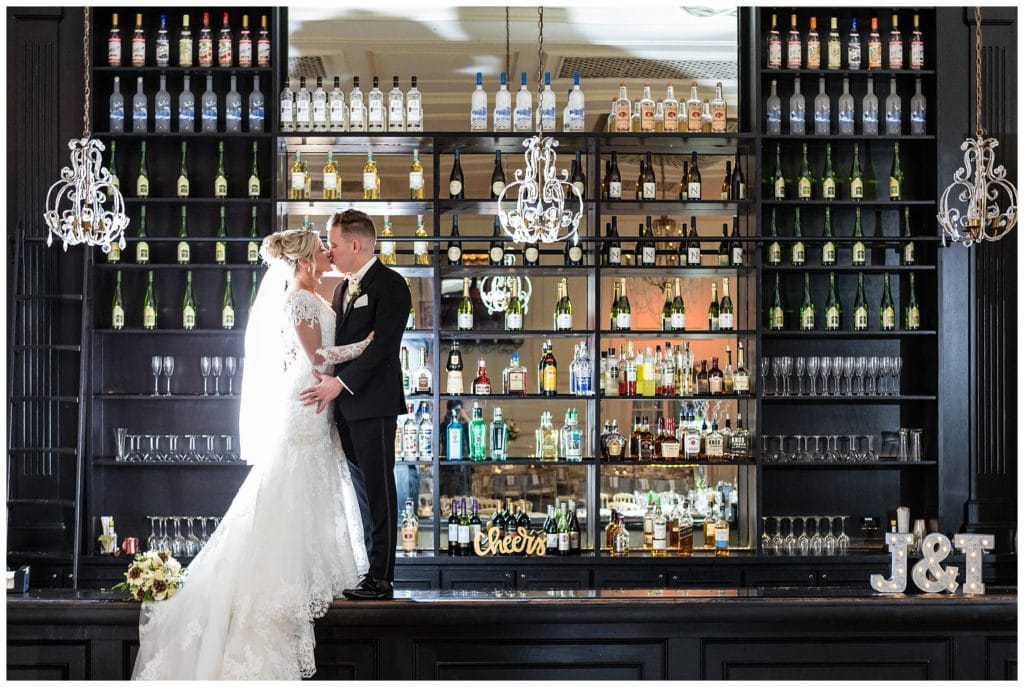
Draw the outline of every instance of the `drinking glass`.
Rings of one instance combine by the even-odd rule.
[[[812,518],[815,525],[815,532],[810,541],[810,546],[812,553],[816,556],[821,556],[824,551],[824,538],[821,532],[821,522],[824,518],[820,516],[817,516]]]
[[[798,516],[786,516],[789,520],[789,532],[784,539],[784,543],[787,555],[791,556],[795,555],[797,538],[794,533],[795,525],[795,521]]]
[[[851,461],[862,462],[866,462],[866,452],[859,451],[858,442],[859,435],[853,434],[849,434],[850,458]]]
[[[198,554],[201,547],[201,545],[194,531],[193,523],[197,516],[189,516],[185,518],[187,529],[185,538],[186,544],[186,551],[185,555],[189,557],[193,557]]]
[[[159,517],[160,525],[160,536],[157,542],[157,550],[169,553],[171,552],[171,539],[167,534],[167,523],[168,517],[164,516]]]
[[[920,462],[923,458],[923,429],[910,429],[910,443],[909,460],[912,462]]]
[[[782,372],[783,362],[783,357],[776,357],[772,359],[772,371],[775,378],[775,382],[774,395],[781,395],[781,391],[782,385],[781,386],[780,376]]]
[[[902,367],[902,356],[894,356],[893,361],[894,384],[893,395],[898,395],[902,393],[900,378]]]
[[[222,462],[223,458],[216,450],[214,444],[217,435],[214,435],[205,434],[201,436],[206,440],[205,460],[208,462]]]
[[[767,384],[768,376],[772,361],[769,356],[762,356],[760,360],[761,382],[761,387],[765,395],[768,395]]]
[[[826,396],[830,395],[829,381],[830,374],[832,367],[832,358],[828,356],[822,356],[820,360],[820,366],[823,382],[822,395]]]
[[[157,527],[156,525],[158,517],[156,516],[146,516],[150,520],[151,530],[149,537],[147,539],[147,550],[156,550],[159,539],[157,532]]]
[[[825,516],[825,528],[826,526],[824,541],[825,553],[830,556],[835,555],[837,542],[835,537],[832,533],[832,520],[834,516]]]
[[[125,462],[141,462],[143,459],[143,454],[140,448],[142,437],[142,435],[128,435],[129,447],[129,451],[125,458]]]
[[[806,358],[802,356],[795,358],[795,369],[797,385],[797,395],[803,395],[802,377],[806,368]]]
[[[807,360],[807,372],[809,383],[809,393],[812,397],[817,395],[816,386],[816,379],[819,368],[820,360],[819,356],[810,356]]]
[[[832,361],[832,368],[833,374],[836,384],[836,389],[834,395],[841,395],[841,381],[843,365],[843,356],[833,356]]]
[[[863,455],[863,460],[867,462],[878,462],[878,454],[874,451],[873,444],[874,435],[868,434],[864,436],[866,440],[866,449]]]
[[[180,525],[181,518],[177,516],[172,518],[174,527],[174,536],[173,536],[171,552],[174,557],[183,557],[186,555],[187,545],[185,537],[181,534]]]
[[[767,553],[771,540],[771,536],[768,534],[767,525],[768,516],[761,516],[762,522],[762,526],[761,547],[762,553]]]
[[[790,381],[789,376],[792,370],[793,362],[793,358],[790,356],[785,356],[782,358],[783,364],[782,368],[784,387],[784,395],[789,396],[790,394]]]
[[[839,437],[836,435],[828,435],[825,437],[826,441],[826,446],[824,454],[824,460],[827,462],[838,462],[840,459],[838,448],[838,441]]]
[[[163,374],[167,377],[166,388],[166,395],[171,395],[171,378],[174,372],[175,361],[173,356],[163,356],[162,365]]]
[[[224,371],[227,377],[228,383],[228,395],[233,395],[233,378],[236,372],[236,358],[233,356],[225,356],[224,361]]]
[[[778,447],[775,451],[771,453],[770,460],[775,463],[786,461],[786,454],[784,448],[785,435],[774,435],[778,443]]]
[[[203,378],[203,396],[208,395],[207,382],[211,372],[211,358],[208,356],[202,356],[200,359],[200,364],[201,374]]]
[[[198,519],[200,527],[199,542],[199,546],[201,550],[204,545],[205,546],[209,539],[209,535],[207,534],[206,519],[205,517],[197,516],[197,521]]]
[[[232,441],[233,439],[233,435],[221,435],[224,441],[224,451],[221,460],[224,462],[239,462],[240,458],[238,454],[233,449]]]
[[[877,395],[877,378],[880,360],[878,356],[870,356],[867,365],[867,371],[869,383],[869,389],[866,393],[873,395]]]
[[[802,532],[796,541],[797,548],[801,556],[805,556],[809,555],[810,549],[810,538],[807,533],[807,521],[810,516],[798,516],[802,521]]]
[[[159,378],[161,374],[163,365],[163,358],[158,355],[151,357],[151,370],[154,377],[154,390],[153,395],[158,396],[160,395],[159,388]]]
[[[798,462],[812,462],[812,456],[808,449],[809,436],[805,435],[797,435],[797,452],[794,457],[794,460]],[[803,449],[800,448],[801,440],[802,439]]]
[[[773,516],[775,521],[775,532],[771,540],[771,544],[774,555],[781,555],[784,544],[784,539],[781,533],[781,522],[784,518],[784,516]]]
[[[204,458],[202,453],[196,446],[198,435],[190,434],[185,436],[188,441],[188,449],[184,459],[187,462],[192,463],[203,462]]]
[[[840,520],[840,534],[836,539],[837,546],[840,554],[842,555],[847,553],[850,543],[850,538],[845,532],[845,522],[848,516],[837,516]]]
[[[165,459],[169,462],[185,462],[187,456],[186,452],[178,450],[178,445],[179,435],[166,435],[168,442],[168,452]]]
[[[843,358],[843,375],[846,380],[846,389],[847,387],[846,395],[853,395],[853,375],[855,364],[855,358],[852,356],[847,356]]]
[[[880,360],[880,376],[879,383],[880,387],[879,392],[880,395],[887,395],[889,392],[889,378],[892,372],[892,356],[882,356]]]
[[[158,443],[159,435],[148,434],[143,436],[145,436],[149,442],[149,446],[142,456],[142,462],[159,462],[163,460],[163,456],[159,448]]]
[[[822,437],[821,435],[812,435],[814,442],[814,449],[810,456],[811,461],[818,463],[818,462],[824,462],[825,454],[821,451],[820,444]]]
[[[855,372],[857,379],[857,395],[864,395],[865,391],[865,384],[864,377],[867,366],[867,360],[865,356],[858,356],[855,360]]]
[[[219,395],[219,382],[223,369],[223,358],[219,356],[214,356],[211,360],[211,369],[215,382],[215,388],[214,395]]]

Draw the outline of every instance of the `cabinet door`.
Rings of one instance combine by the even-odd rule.
[[[818,571],[818,582],[820,586],[859,587],[865,589],[870,589],[869,580],[872,574],[882,574],[887,577],[889,573],[889,561],[884,561],[874,566],[857,565],[857,566],[844,565],[821,567]]]
[[[437,589],[440,584],[438,568],[421,566],[409,566],[397,565],[395,571],[395,587],[399,589],[428,590]]]
[[[589,588],[590,584],[590,575],[588,570],[575,568],[557,569],[518,569],[516,577],[516,588],[520,590],[577,590]]]
[[[707,588],[738,587],[742,586],[742,569],[736,566],[728,567],[716,565],[704,565],[679,568],[673,568],[668,571],[668,586],[674,588]]]
[[[499,589],[506,590],[515,588],[515,574],[513,570],[505,568],[495,568],[479,566],[469,566],[460,568],[442,567],[441,572],[441,589],[456,590],[481,591]]]
[[[628,589],[663,588],[666,584],[666,572],[662,569],[645,565],[625,568],[616,567],[605,569],[594,569],[594,587],[601,589]]]
[[[747,568],[745,584],[749,587],[815,587],[818,583],[817,571],[814,567],[792,565],[788,566],[771,567],[763,566],[752,566]]]

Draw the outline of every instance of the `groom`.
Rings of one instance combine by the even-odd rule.
[[[368,508],[364,508],[364,527],[369,529],[371,542],[368,548],[369,570],[357,587],[343,591],[348,599],[392,599],[397,535],[397,500],[394,472],[397,416],[406,412],[399,355],[403,333],[410,309],[411,297],[404,278],[378,261],[374,255],[376,232],[370,216],[355,210],[334,213],[328,221],[328,238],[332,261],[346,278],[335,290],[332,304],[337,316],[335,346],[361,342],[372,332],[375,336],[361,356],[337,366],[335,376],[316,373],[317,384],[302,391],[299,398],[307,405],[317,403],[317,413],[321,412],[334,400],[335,417],[343,448],[349,461],[359,467],[351,473],[356,477],[361,473]]]

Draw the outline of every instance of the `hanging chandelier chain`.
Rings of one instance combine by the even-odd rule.
[[[505,25],[506,33],[505,37],[506,59],[506,73],[509,80],[512,78],[510,64],[510,8],[506,5],[505,12]]]
[[[537,74],[538,82],[538,95],[543,89],[543,43],[544,39],[543,34],[543,7],[539,5],[538,10],[538,70]]]
[[[91,99],[91,65],[90,54],[91,32],[91,19],[89,6],[84,7],[84,23],[83,38],[84,92],[83,127],[83,138],[91,138],[91,123],[90,119]]]
[[[975,6],[975,13],[976,33],[975,31],[976,50],[976,133],[979,138],[984,136],[986,132],[982,124],[982,42],[981,19],[981,10],[980,6]]]

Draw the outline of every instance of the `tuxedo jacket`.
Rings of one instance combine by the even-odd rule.
[[[400,361],[400,348],[411,304],[411,295],[403,277],[377,260],[368,270],[359,284],[359,293],[353,298],[348,298],[348,282],[344,281],[335,289],[332,306],[337,314],[335,344],[342,345],[360,342],[373,330],[374,339],[360,356],[337,366],[335,372],[348,389],[343,389],[335,404],[335,412],[338,419],[355,420],[402,415],[406,412]]]

